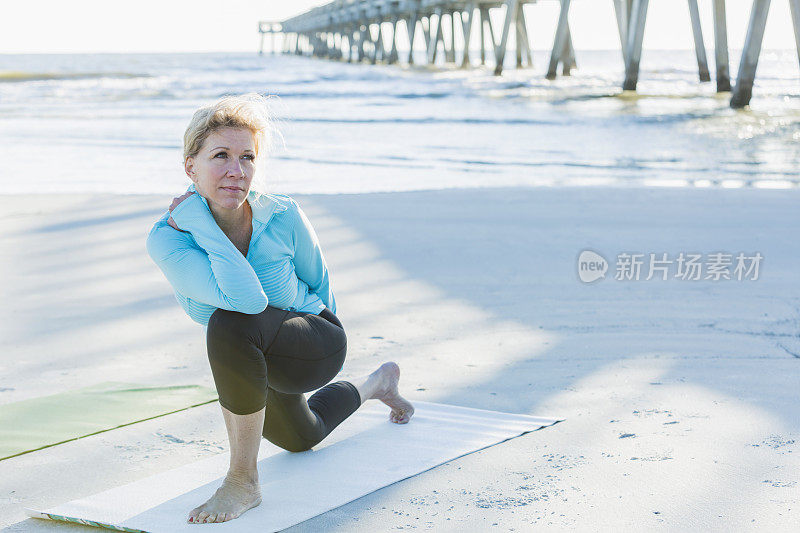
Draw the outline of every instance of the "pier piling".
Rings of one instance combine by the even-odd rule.
[[[754,0],[744,46],[741,57],[739,69],[734,90],[729,105],[734,108],[740,108],[748,105],[752,95],[752,90],[758,59],[760,52],[769,8],[770,0]]]
[[[415,49],[422,42],[426,50],[418,52],[429,65],[435,65],[441,54],[444,65],[459,68],[471,67],[470,48],[479,39],[480,65],[486,65],[488,54],[494,58],[493,74],[502,75],[506,55],[513,43],[516,68],[533,67],[533,53],[526,18],[535,16],[537,4],[545,0],[336,0],[281,22],[263,21],[259,23],[260,41],[259,54],[263,54],[265,35],[271,33],[273,54],[277,51],[275,37],[278,32],[283,35],[281,50],[287,54],[308,55],[342,61],[395,64],[399,62],[398,37],[401,21],[406,27],[409,48],[406,63],[413,66]],[[624,69],[623,90],[636,90],[638,79],[649,0],[609,0],[614,10]],[[743,107],[750,101],[770,0],[754,0],[738,73],[730,102],[731,107]],[[569,21],[570,0],[558,0],[560,8],[545,78],[555,80],[560,63],[564,76],[577,66]],[[715,72],[717,92],[731,91],[725,0],[710,0],[713,15]],[[702,31],[699,0],[686,0],[689,13],[700,82],[710,81],[708,59]],[[800,60],[800,0],[787,0],[790,7],[799,64]],[[457,49],[457,32],[462,36],[461,48]],[[473,37],[474,22],[478,23],[478,34]],[[526,15],[525,6],[532,7]]]
[[[696,55],[698,66],[698,71],[700,82],[709,82],[710,78],[706,53],[701,27],[699,10],[697,0],[688,0],[688,4]]]
[[[731,90],[729,67],[726,14],[725,7],[725,0],[713,0],[714,29],[715,39],[715,66],[716,74],[717,92],[726,92]]]

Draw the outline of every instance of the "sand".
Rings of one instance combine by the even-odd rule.
[[[384,531],[403,529],[446,531],[528,531],[532,525],[583,530],[792,530],[800,521],[800,373],[800,296],[797,283],[800,190],[569,187],[472,189],[354,195],[296,195],[318,232],[330,269],[340,317],[348,334],[348,359],[338,380],[362,375],[391,359],[401,366],[401,389],[408,398],[565,419],[560,423],[463,457],[314,518],[286,531]],[[172,200],[164,195],[0,195],[0,399],[3,404],[111,380],[166,384],[212,384],[202,330],[181,311],[166,281],[144,251],[146,231]],[[219,404],[211,404],[0,461],[0,526],[3,532],[94,529],[25,518],[23,507],[50,507],[228,450]],[[718,253],[762,253],[759,280],[613,280],[617,253]],[[606,279],[589,285],[578,281],[575,259],[586,248],[602,253],[613,265]]]

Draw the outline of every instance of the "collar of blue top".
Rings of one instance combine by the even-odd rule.
[[[253,218],[267,224],[273,213],[278,213],[288,209],[289,203],[288,196],[260,192],[251,189],[248,194],[248,200],[251,206]],[[208,206],[208,202],[203,196],[198,193],[193,182],[186,191],[196,192],[203,202]]]

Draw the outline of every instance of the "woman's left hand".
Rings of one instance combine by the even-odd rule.
[[[184,200],[196,192],[193,191],[188,191],[180,196],[174,198],[169,208],[169,212],[171,212]],[[171,216],[170,216],[167,221],[170,226],[177,230],[182,231],[177,226],[175,222]]]

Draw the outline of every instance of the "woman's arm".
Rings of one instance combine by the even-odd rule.
[[[260,313],[268,306],[268,299],[255,272],[250,264],[219,227],[210,210],[198,194],[192,194],[171,211],[171,216],[181,232],[163,223],[156,223],[147,237],[147,249],[150,256],[162,271],[175,290],[187,298],[220,308],[250,314]],[[198,249],[181,231],[189,232],[202,249]]]
[[[294,220],[292,234],[294,246],[294,265],[297,276],[305,282],[313,292],[317,294],[325,305],[335,314],[336,306],[334,295],[330,286],[329,274],[316,233],[307,217],[296,201],[292,199]]]

